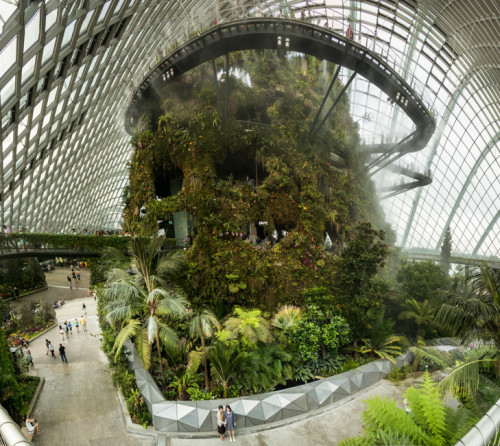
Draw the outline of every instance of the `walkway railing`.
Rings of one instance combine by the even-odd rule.
[[[69,256],[84,257],[92,257],[99,256],[102,250],[109,246],[123,251],[127,251],[130,237],[124,236],[107,236],[85,235],[57,234],[31,233],[14,233],[8,235],[0,234],[0,260],[9,258],[30,257],[65,257]],[[176,240],[165,238],[163,248],[167,251],[176,247]]]
[[[0,445],[11,446],[33,446],[33,443],[29,441],[25,438],[18,425],[12,419],[6,409],[0,406]]]
[[[490,409],[482,419],[460,440],[456,444],[456,446],[496,446],[500,445],[500,398]]]

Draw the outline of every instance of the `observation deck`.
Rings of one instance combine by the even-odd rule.
[[[389,165],[406,153],[418,151],[425,147],[435,130],[436,124],[432,113],[425,105],[414,89],[386,62],[379,56],[364,46],[334,31],[303,21],[260,17],[227,22],[213,27],[199,34],[178,47],[156,65],[135,88],[125,114],[125,129],[129,134],[133,133],[141,115],[150,108],[152,103],[160,104],[163,99],[157,94],[167,82],[204,63],[235,51],[255,49],[271,49],[304,53],[335,64],[338,68],[328,89],[310,131],[310,139],[315,136],[355,76],[359,74],[376,86],[385,94],[390,102],[399,106],[415,125],[414,131],[396,143],[379,144],[366,149],[375,156],[367,166],[370,176]],[[352,73],[344,88],[326,113],[322,110],[334,83],[339,73],[340,67],[348,68]],[[421,181],[419,185],[430,184],[426,181]],[[405,190],[399,186],[397,190]]]

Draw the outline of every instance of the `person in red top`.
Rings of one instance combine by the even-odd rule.
[[[351,25],[350,21],[347,29],[346,32],[346,38],[350,40],[353,40],[353,30],[351,26]]]

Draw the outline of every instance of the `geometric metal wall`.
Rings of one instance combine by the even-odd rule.
[[[49,0],[42,2],[20,0],[15,2],[0,1],[0,220],[12,229],[22,226],[31,231],[66,231],[75,226],[79,229],[115,228],[120,226],[123,188],[127,183],[126,163],[131,154],[129,139],[123,129],[124,113],[133,90],[160,58],[194,34],[211,26],[216,17],[219,21],[257,15],[259,5],[263,15],[277,17],[281,8],[283,16],[326,26],[343,35],[350,21],[354,30],[354,40],[385,60],[417,93],[433,112],[438,129],[424,150],[406,155],[400,159],[401,166],[432,174],[433,184],[383,200],[384,210],[397,235],[398,244],[405,248],[423,248],[437,253],[447,226],[453,231],[454,252],[492,256],[500,255],[500,48],[500,2],[496,0],[378,0],[240,1],[86,0]],[[394,140],[401,132],[412,132],[412,124],[382,92],[358,75],[348,91],[353,118],[359,126],[361,139],[367,144]],[[390,186],[385,175],[373,177],[379,187]],[[341,70],[341,79],[348,80],[349,70]]]
[[[164,397],[148,371],[143,368],[133,344],[128,340],[125,345],[130,368],[134,371],[139,389],[145,400],[152,415],[155,430],[167,432],[214,432],[217,427],[217,416],[218,406],[229,404],[235,413],[238,425],[238,429],[270,423],[305,414],[310,411],[323,407],[350,396],[386,377],[394,367],[403,367],[412,363],[413,354],[408,352],[397,358],[396,366],[387,360],[377,360],[354,369],[325,379],[283,390],[245,397],[203,401],[167,401]]]

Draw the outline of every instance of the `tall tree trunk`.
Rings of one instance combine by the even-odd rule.
[[[228,385],[227,381],[223,380],[222,382],[223,386],[223,397],[226,398],[227,398],[228,386]]]
[[[160,344],[158,332],[158,330],[156,330],[156,332],[155,336],[157,345],[157,349],[159,360],[160,371],[162,384],[165,389],[166,385],[163,368],[162,361]]]
[[[200,336],[202,348],[203,360],[204,365],[205,385],[205,390],[208,391],[209,384],[208,377],[208,372],[207,355],[204,336],[201,321],[200,322]]]

